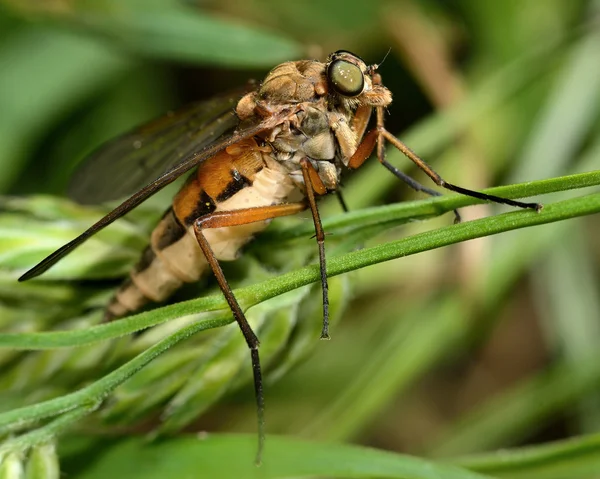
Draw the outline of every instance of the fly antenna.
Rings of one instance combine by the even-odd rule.
[[[392,47],[389,47],[388,51],[386,53],[380,63],[378,64],[373,65],[373,70],[377,70],[385,61],[390,53],[391,53]]]

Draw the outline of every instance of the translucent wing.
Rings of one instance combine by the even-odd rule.
[[[156,120],[135,129],[105,144],[89,156],[75,172],[71,180],[68,193],[71,198],[82,204],[96,204],[125,197],[139,190],[160,176],[222,136],[233,131],[240,122],[234,112],[234,108],[242,92],[192,104],[178,111],[170,113]]]
[[[183,157],[168,156],[171,162],[171,168],[163,174],[136,192],[104,217],[79,236],[44,259],[37,265],[20,277],[18,281],[24,281],[40,275],[90,237],[137,206],[164,187],[205,160],[213,156],[227,147],[245,139],[249,138],[271,129],[288,119],[293,109],[289,111],[284,109],[262,120],[241,125],[234,132],[222,134],[216,141],[205,141],[203,148],[194,151]],[[106,164],[114,165],[113,161]],[[107,178],[104,173],[102,178]],[[110,183],[110,179],[105,179]]]

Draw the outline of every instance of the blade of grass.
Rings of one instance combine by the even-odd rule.
[[[257,27],[253,27],[204,12],[199,8],[191,8],[179,2],[149,2],[113,0],[104,0],[97,2],[81,2],[76,5],[72,16],[68,18],[87,32],[95,32],[116,42],[121,46],[143,55],[170,60],[219,65],[238,68],[249,67],[267,67],[303,56],[303,51],[301,46],[283,33],[271,33]]]
[[[456,209],[485,202],[463,195],[452,194],[422,200],[401,202],[388,205],[366,208],[322,219],[323,227],[328,233],[339,234],[346,234],[356,229],[371,226],[376,226],[387,223],[397,224],[416,219],[423,219],[441,215]],[[512,199],[531,197],[568,190],[600,185],[600,170],[559,177],[485,189],[485,193]],[[265,232],[261,237],[261,241],[278,242],[290,239],[309,237],[312,233],[312,224],[303,223],[292,227]]]
[[[544,319],[542,324],[547,336],[554,339],[555,354],[563,360],[574,364],[595,354],[600,332],[596,321],[600,314],[600,301],[593,285],[597,283],[589,258],[593,255],[586,243],[581,225],[565,232],[562,240],[539,267],[542,273],[531,275],[537,286],[539,308]],[[540,134],[535,136],[525,152],[532,160],[527,168],[520,168],[520,173],[531,177],[532,170],[547,171],[549,166],[556,172],[564,171],[567,161],[581,146],[597,118],[600,107],[600,61],[597,52],[600,47],[600,31],[596,31],[583,40],[574,50],[542,117],[543,121],[539,127]],[[599,397],[590,393],[580,406],[580,411],[586,411],[580,424],[584,431],[595,430],[594,423],[599,424],[600,408]]]
[[[452,347],[468,330],[462,306],[455,298],[445,298],[428,305],[418,305],[412,310],[402,314],[396,327],[390,328],[386,338],[369,357],[369,363],[361,368],[352,380],[318,416],[302,429],[301,434],[306,437],[336,441],[345,440],[356,436],[361,427],[382,411],[383,406],[390,398],[417,378]]]
[[[539,178],[540,174],[551,176],[563,174],[574,156],[585,140],[594,124],[600,109],[600,57],[597,53],[600,48],[600,31],[592,31],[573,46],[568,55],[567,60],[539,118],[536,128],[532,134],[517,165],[512,171],[508,182]]]
[[[512,177],[530,177],[542,174],[560,174],[580,147],[586,133],[588,134],[598,113],[597,91],[599,86],[598,74],[600,63],[595,52],[600,40],[600,34],[593,32],[574,48],[542,115],[536,133],[531,138],[523,159],[512,173]],[[437,440],[428,451],[433,454],[451,455],[501,446],[521,440],[543,421],[579,399],[593,387],[579,381],[572,391],[562,391],[560,385],[569,383],[569,375],[576,374],[561,360],[555,373],[548,378],[544,374],[532,377],[529,383],[523,384],[473,411],[445,431],[442,438]],[[546,249],[564,241],[564,237],[569,234],[569,229],[558,225],[547,227],[534,236],[518,232],[501,242],[496,242],[487,278],[480,286],[487,308],[493,311],[510,284],[514,283],[523,270],[522,266],[540,258]],[[600,156],[600,142],[596,142],[589,150],[577,168],[597,167]],[[542,394],[545,402],[544,407],[540,407],[527,392],[541,387],[545,384]],[[586,377],[593,386],[596,376]],[[570,314],[566,319],[573,328]],[[524,396],[520,398],[518,391],[523,392]],[[504,418],[496,423],[495,418]]]
[[[432,479],[482,479],[486,476],[453,466],[439,464],[414,457],[375,450],[362,447],[302,441],[278,436],[269,436],[262,465],[257,468],[253,462],[257,439],[252,435],[210,435],[205,438],[185,437],[149,444],[138,438],[125,441],[113,447],[79,477],[83,479],[133,477],[146,479],[170,477],[187,478],[197,477],[200,470],[203,477],[226,479],[274,479],[310,477]]]
[[[543,322],[555,355],[562,358],[562,362],[572,365],[573,375],[582,372],[581,365],[597,355],[597,347],[600,340],[600,326],[597,321],[600,316],[600,301],[596,289],[598,279],[590,259],[593,255],[582,224],[576,224],[564,235],[562,240],[539,266],[532,279],[537,288],[535,298],[541,313]],[[600,396],[591,392],[581,399],[578,409],[579,413],[578,432],[592,432],[597,430],[600,425]]]
[[[471,239],[529,226],[537,225],[600,212],[600,193],[550,204],[540,213],[519,211],[461,224],[457,224],[364,250],[350,253],[332,258],[328,264],[328,274],[332,276],[384,261]],[[182,340],[204,329],[232,321],[228,313],[227,316],[199,322],[186,327],[166,338],[98,381],[74,393],[41,403],[0,414],[0,428],[7,428],[11,429],[102,399],[116,387],[163,352]],[[320,276],[318,265],[313,265],[238,291],[237,295],[242,301],[250,299],[252,304],[257,303],[318,280]],[[5,335],[0,339],[14,347],[30,348],[26,343],[30,335]],[[197,300],[181,304],[193,305]],[[34,337],[39,341],[39,334]]]
[[[600,384],[600,358],[597,354],[574,365],[563,361],[552,368],[530,378],[506,392],[493,398],[483,405],[473,410],[453,426],[439,443],[431,448],[427,453],[437,457],[449,457],[466,450],[476,452],[494,448],[523,438],[530,434],[535,424],[541,423],[543,419],[551,416],[587,393],[597,389]]]
[[[453,460],[453,462],[463,467],[487,474],[491,474],[498,478],[521,479],[587,479],[595,476],[600,469],[600,434],[591,434],[538,446],[533,446],[514,449],[508,449],[492,453],[465,457]]]
[[[117,78],[133,66],[131,61],[107,49],[95,42],[67,33],[36,27],[21,28],[4,40],[0,48],[0,63],[6,67],[0,70],[0,102],[2,109],[0,120],[0,143],[2,147],[0,185],[0,191],[5,191],[25,165],[26,157],[39,134],[66,111]]]
[[[12,451],[19,452],[29,449],[29,448],[43,444],[53,439],[80,419],[86,415],[94,411],[100,404],[96,404],[84,405],[63,414],[43,427],[0,443],[0,457],[4,454]]]
[[[0,432],[18,429],[46,418],[70,411],[79,407],[91,404],[95,404],[102,400],[119,385],[149,363],[155,358],[169,349],[176,344],[198,332],[212,327],[222,321],[223,317],[205,321],[200,321],[183,328],[172,335],[159,342],[101,379],[73,393],[33,405],[17,409],[0,414]]]
[[[374,247],[333,257],[328,260],[328,275],[332,276],[377,263],[471,239],[520,228],[553,222],[597,212],[600,207],[600,195],[591,195],[547,205],[541,213],[518,211],[442,228]],[[0,335],[0,347],[8,347],[24,349],[40,349],[70,346],[76,346],[119,336],[178,317],[205,311],[225,308],[224,300],[219,295],[180,303],[81,331],[11,334]],[[236,295],[243,304],[251,305],[318,280],[318,266],[313,265],[255,285],[237,290]],[[454,202],[466,201],[461,198],[447,197],[428,200],[424,202],[446,202],[450,210],[456,207]],[[580,182],[585,177],[575,176],[575,184],[589,185],[588,181]],[[596,172],[587,174],[596,181],[600,180],[600,175]]]
[[[519,394],[510,390],[504,396],[493,399],[498,409],[491,410],[492,406],[486,404],[474,409],[467,415],[451,425],[434,441],[427,448],[428,454],[437,455],[454,455],[496,447],[521,439],[528,423],[530,431],[532,426],[553,415],[556,411],[577,400],[588,390],[586,386],[579,383],[579,387],[571,394],[560,389],[556,384],[569,381],[570,368],[557,369],[557,374],[548,378],[543,375],[531,378],[531,385],[523,384],[516,387],[523,391],[536,388],[543,384],[548,384],[545,397],[549,403],[546,408],[540,409],[537,402],[519,398]],[[486,280],[481,283],[479,295],[483,298],[482,303],[491,316],[497,310],[503,296],[508,289],[519,277],[526,266],[539,259],[548,249],[561,242],[563,237],[569,232],[569,224],[557,224],[545,226],[543,234],[522,236],[519,231],[494,246],[494,251]],[[600,142],[596,142],[579,164],[577,168],[586,168],[598,164],[600,157]],[[569,196],[568,191],[557,195],[561,197]],[[552,399],[547,396],[551,392],[558,395]],[[503,417],[502,421],[494,422],[497,416]],[[567,377],[561,377],[561,371]],[[509,409],[511,414],[504,414]]]

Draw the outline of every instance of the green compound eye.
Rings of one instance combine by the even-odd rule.
[[[364,77],[360,68],[355,64],[342,60],[335,60],[329,65],[327,73],[328,74],[328,78],[335,91],[341,95],[348,97],[353,97],[358,95],[363,91],[364,85]]]

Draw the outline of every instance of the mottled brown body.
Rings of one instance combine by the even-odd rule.
[[[320,194],[337,189],[341,167],[348,164],[363,135],[373,106],[390,104],[392,95],[383,86],[374,84],[369,77],[361,96],[355,98],[331,97],[324,63],[304,60],[283,63],[271,71],[259,89],[244,96],[237,104],[236,113],[242,122],[273,116],[285,109],[291,110],[285,121],[255,137],[230,146],[201,164],[174,199],[173,203],[153,232],[150,244],[107,308],[107,320],[135,312],[147,303],[164,301],[184,283],[197,281],[210,267],[195,238],[193,224],[196,219],[214,212],[278,204],[301,200],[305,190],[300,160],[310,159],[317,182],[325,185]],[[203,232],[218,260],[232,260],[237,257],[242,246],[267,225],[266,220],[257,223],[207,230]],[[362,68],[366,73],[367,67],[361,63]]]

